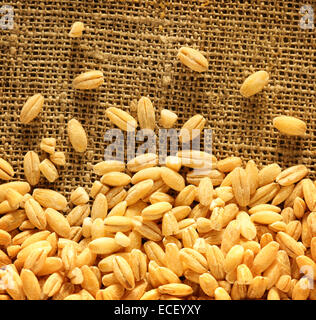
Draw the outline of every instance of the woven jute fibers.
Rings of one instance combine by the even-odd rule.
[[[178,127],[191,116],[197,113],[203,114],[208,120],[208,127],[213,129],[213,153],[220,159],[230,155],[240,155],[244,160],[253,159],[260,165],[276,162],[284,167],[303,162],[313,171],[316,150],[315,65],[315,30],[300,29],[300,7],[305,3],[297,0],[253,1],[224,0],[220,1],[83,1],[79,0],[63,1],[8,1],[4,4],[12,5],[14,9],[14,30],[1,30],[0,73],[0,101],[1,105],[0,122],[1,146],[0,155],[11,162],[15,169],[22,168],[24,154],[29,150],[39,151],[39,142],[42,137],[57,137],[57,149],[66,152],[68,165],[59,171],[61,176],[55,184],[59,190],[67,192],[79,184],[89,186],[96,178],[91,172],[92,165],[103,159],[105,145],[104,132],[111,127],[105,115],[105,109],[111,105],[129,110],[142,95],[149,96],[158,112],[164,107],[175,111],[179,117]],[[307,122],[308,130],[306,138],[287,138],[279,134],[272,126],[273,117],[280,114],[293,115]],[[209,62],[209,71],[201,74],[191,71],[179,63],[176,57],[177,51],[181,46],[188,46],[202,50]],[[243,98],[239,92],[240,85],[249,74],[260,69],[268,70],[272,79],[263,92],[249,99]],[[75,153],[69,144],[65,128],[68,120],[73,117],[77,118],[84,126],[89,138],[88,151],[84,154]],[[99,69],[105,73],[105,83],[100,89],[89,92],[73,91],[71,84],[76,75],[90,69]],[[31,125],[20,125],[18,118],[21,108],[28,97],[36,93],[42,93],[46,99],[43,111]],[[86,29],[81,40],[72,40],[67,36],[73,21],[83,21]],[[16,178],[24,178],[23,172],[18,172]],[[46,183],[42,177],[42,186]]]

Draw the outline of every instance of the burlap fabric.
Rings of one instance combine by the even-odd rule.
[[[39,143],[42,137],[57,137],[57,150],[66,151],[68,165],[59,171],[61,176],[55,184],[47,184],[42,177],[41,186],[55,187],[62,191],[68,192],[78,185],[90,186],[96,177],[91,173],[92,165],[102,159],[105,147],[104,132],[111,127],[105,115],[106,107],[115,106],[129,110],[142,95],[150,96],[158,113],[163,108],[174,110],[179,116],[178,127],[193,114],[202,113],[208,120],[208,127],[213,129],[213,153],[220,159],[230,155],[240,155],[244,160],[253,159],[260,165],[276,162],[285,167],[302,162],[314,171],[316,117],[315,96],[316,63],[315,30],[300,29],[300,7],[306,2],[297,0],[247,1],[224,0],[218,1],[122,1],[85,1],[81,0],[59,1],[7,1],[3,4],[14,6],[14,30],[0,30],[0,103],[1,107],[0,120],[1,147],[0,155],[11,162],[15,168],[22,168],[24,154],[29,150],[40,152]],[[272,118],[280,114],[296,116],[308,122],[307,138],[287,138],[279,134],[272,127]],[[182,46],[197,48],[204,52],[209,62],[209,71],[201,74],[191,71],[179,63],[176,57],[177,49]],[[260,69],[266,69],[271,75],[269,86],[261,93],[249,99],[243,98],[239,92],[240,85],[249,74]],[[66,122],[74,116],[84,125],[89,138],[88,151],[84,154],[75,153],[69,144],[66,131]],[[100,89],[89,92],[74,91],[71,85],[73,78],[80,73],[90,69],[99,69],[105,73],[105,83]],[[19,114],[22,106],[28,97],[39,92],[45,96],[44,112],[30,125],[20,125]],[[79,20],[85,23],[86,29],[81,40],[70,40],[68,33],[73,22]],[[25,178],[21,170],[15,177]]]

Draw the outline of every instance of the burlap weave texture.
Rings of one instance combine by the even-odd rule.
[[[275,162],[285,167],[302,162],[314,171],[316,119],[315,97],[316,61],[315,29],[301,29],[299,23],[301,16],[299,11],[305,1],[250,1],[192,1],[96,1],[71,0],[67,1],[8,1],[4,3],[14,7],[14,30],[0,30],[0,114],[1,156],[10,161],[14,168],[22,168],[24,154],[29,150],[40,152],[39,144],[42,137],[57,137],[57,150],[66,151],[68,164],[65,168],[59,168],[60,178],[53,184],[47,184],[42,177],[41,184],[67,192],[77,185],[90,186],[96,177],[91,172],[92,165],[103,158],[105,145],[104,132],[111,127],[105,115],[106,107],[115,106],[129,110],[142,95],[149,96],[157,111],[157,119],[161,108],[169,108],[179,115],[178,127],[191,116],[197,113],[203,114],[208,120],[207,128],[213,128],[213,154],[219,159],[232,155],[239,155],[245,160],[254,159],[260,166]],[[293,115],[307,122],[308,129],[306,138],[285,138],[272,128],[272,118],[279,114]],[[191,72],[176,59],[177,50],[182,46],[188,46],[201,50],[209,60],[209,71],[204,73]],[[269,85],[263,92],[249,99],[243,98],[239,92],[240,85],[249,74],[260,69],[268,70],[271,77]],[[67,120],[76,117],[85,127],[89,141],[87,153],[80,155],[69,146],[66,129]],[[73,78],[80,73],[90,69],[98,69],[104,71],[105,83],[100,89],[89,92],[74,91],[71,85]],[[19,113],[27,97],[39,92],[45,96],[44,112],[30,125],[22,125],[19,121]],[[83,37],[79,40],[69,39],[68,34],[73,21],[83,21],[86,27]],[[25,178],[21,170],[15,177]]]

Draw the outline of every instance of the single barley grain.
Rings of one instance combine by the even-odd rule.
[[[77,76],[73,81],[73,88],[75,89],[84,90],[88,90],[97,88],[101,86],[104,82],[104,77],[102,72],[97,70],[92,70],[83,73]]]
[[[68,238],[70,234],[70,225],[68,221],[64,215],[55,210],[51,208],[47,208],[45,211],[45,215],[47,220],[48,225],[60,236],[63,237]]]
[[[247,98],[258,93],[259,92],[268,84],[269,78],[269,74],[265,71],[257,71],[249,76],[243,83],[240,89],[240,93],[245,97]]]
[[[198,135],[199,136],[204,127],[206,123],[206,119],[201,115],[200,116],[199,114],[192,117],[184,123],[184,124],[181,129],[179,134],[179,138],[182,143],[186,143],[190,141],[195,139]]]
[[[169,129],[173,127],[176,122],[178,118],[178,117],[175,113],[171,111],[166,109],[162,109],[160,114],[160,118],[159,123],[163,128]]]
[[[66,209],[67,205],[67,201],[65,197],[61,194],[60,193],[50,189],[34,189],[33,191],[33,195],[32,195],[35,200],[39,202],[39,204],[46,208],[52,208],[52,209],[64,211]]]
[[[136,129],[137,125],[137,121],[129,114],[125,111],[115,107],[111,107],[106,110],[106,114],[110,121],[122,130],[127,131],[132,131]]]
[[[89,196],[83,187],[78,187],[71,193],[70,200],[73,204],[78,205],[86,204],[89,200]]]
[[[25,124],[29,124],[30,122],[36,118],[41,111],[43,107],[44,101],[44,97],[40,94],[36,94],[28,98],[21,111],[20,115],[20,119],[21,123]]]
[[[181,158],[180,158],[176,156],[168,156],[167,158],[166,156],[165,163],[166,167],[167,167],[177,172],[181,169],[182,163]]]
[[[87,136],[85,131],[83,127],[79,121],[73,118],[68,122],[67,127],[68,136],[71,144],[75,150],[75,151],[80,152],[85,152],[87,148]]]
[[[171,284],[167,284],[159,286],[158,289],[160,294],[168,294],[174,296],[180,296],[178,297],[186,296],[190,295],[193,291],[192,287],[189,286],[185,284],[173,283],[169,283]]]
[[[71,27],[71,30],[69,32],[69,37],[74,38],[80,38],[82,35],[83,30],[84,32],[84,24],[82,22],[78,21],[75,21]]]
[[[12,167],[7,161],[2,158],[0,158],[0,179],[5,180],[11,180],[14,175],[14,171]]]
[[[66,157],[64,152],[63,152],[57,151],[59,152],[54,152],[54,153],[49,156],[51,157],[49,157],[52,162],[56,165],[61,166],[65,166],[66,164]]]
[[[278,116],[273,119],[273,126],[277,129],[282,133],[286,135],[293,136],[304,136],[306,133],[307,127],[305,122],[297,118],[288,116]]]
[[[152,103],[150,99],[146,97],[142,97],[138,102],[137,109],[137,115],[139,124],[141,129],[147,129],[154,130],[156,125],[155,120],[155,110]]]
[[[49,182],[53,182],[58,179],[59,175],[57,170],[53,163],[48,159],[44,159],[39,165],[39,169],[41,172]]]

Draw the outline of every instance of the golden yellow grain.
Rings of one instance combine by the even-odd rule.
[[[178,118],[178,117],[175,113],[171,111],[166,109],[162,109],[160,115],[159,125],[163,127],[164,128],[168,129],[173,127]]]
[[[74,90],[75,89],[84,90],[88,90],[97,88],[103,84],[104,82],[104,77],[102,71],[95,70],[91,70],[81,74],[74,78],[73,83]]]
[[[172,284],[167,284],[159,286],[158,289],[159,293],[162,294],[166,294],[174,296],[180,296],[178,297],[186,296],[190,295],[193,291],[193,290],[189,285],[177,283],[170,283]]]
[[[196,137],[200,135],[206,123],[206,119],[201,115],[197,114],[185,122],[181,129],[179,134],[179,138],[181,143],[186,143],[190,141],[195,139]]]
[[[123,287],[129,290],[133,289],[135,286],[135,280],[133,272],[130,266],[127,261],[124,258],[117,256],[113,258],[113,267],[114,275],[115,275],[117,279]]]
[[[253,266],[252,269],[255,274],[259,274],[265,271],[273,262],[276,259],[276,255],[279,248],[279,244],[274,241],[270,241],[266,246],[262,248],[258,254],[256,256],[253,262]]]
[[[156,125],[155,120],[155,110],[152,103],[150,99],[146,97],[141,97],[137,105],[137,116],[139,124],[141,129],[149,129],[154,130]]]
[[[277,129],[282,133],[286,135],[293,136],[303,136],[306,134],[307,126],[305,122],[297,118],[289,116],[278,116],[273,119],[273,126]]]
[[[37,278],[35,274],[30,270],[26,269],[22,269],[20,276],[22,282],[23,290],[29,301],[30,300],[41,300],[41,289]]]
[[[73,118],[68,122],[67,127],[67,131],[70,142],[74,149],[78,152],[85,152],[87,148],[87,136],[85,131],[82,125],[78,120]]]
[[[26,180],[33,186],[37,184],[39,184],[38,183],[40,179],[40,168],[39,170],[40,161],[37,153],[33,151],[30,151],[25,154],[24,159],[23,166],[24,164],[24,172]]]
[[[162,179],[170,188],[174,190],[179,191],[183,190],[185,187],[185,181],[183,177],[178,173],[166,167],[162,167],[164,168],[161,168],[161,175]]]
[[[64,152],[60,152],[61,151],[57,152],[54,152],[54,153],[49,156],[51,157],[49,157],[52,162],[56,165],[61,166],[65,166],[66,164],[66,157]]]
[[[265,71],[261,70],[252,74],[244,80],[244,81],[240,89],[240,93],[245,97],[247,98],[258,93],[259,92],[268,84],[269,78],[269,74]]]
[[[84,265],[80,268],[83,276],[83,282],[81,283],[81,287],[86,290],[88,291],[88,293],[95,297],[97,293],[100,288],[100,283],[97,277],[91,268],[92,267],[86,266],[88,265]]]
[[[235,245],[228,251],[225,258],[224,267],[225,272],[228,273],[234,270],[242,263],[244,252],[244,248],[240,245]]]
[[[111,107],[107,109],[106,110],[106,114],[110,121],[122,130],[127,131],[132,131],[136,129],[137,125],[137,121],[129,114],[125,111],[115,107]]]
[[[82,35],[83,30],[84,32],[84,24],[82,22],[78,21],[77,21],[72,24],[71,29],[69,32],[69,37],[74,38],[80,38]]]
[[[21,123],[25,124],[29,124],[32,120],[36,118],[41,111],[44,103],[44,97],[40,94],[36,94],[27,99],[26,103],[24,104],[20,114],[20,119]]]
[[[215,300],[231,300],[231,297],[230,296],[224,288],[220,287],[219,287],[217,288],[216,288],[214,292]]]
[[[299,181],[305,177],[308,173],[308,170],[305,165],[297,165],[286,169],[281,172],[276,178],[276,182],[283,186],[287,186],[295,183]]]
[[[200,72],[204,72],[207,71],[208,67],[208,62],[206,58],[202,55],[202,53],[195,49],[188,47],[181,47],[178,52],[177,56],[180,61],[189,68],[194,71]]]
[[[99,193],[95,198],[95,199],[92,206],[91,213],[91,217],[92,219],[101,218],[103,219],[106,218],[108,211],[108,206],[107,199],[105,195],[101,193]]]

